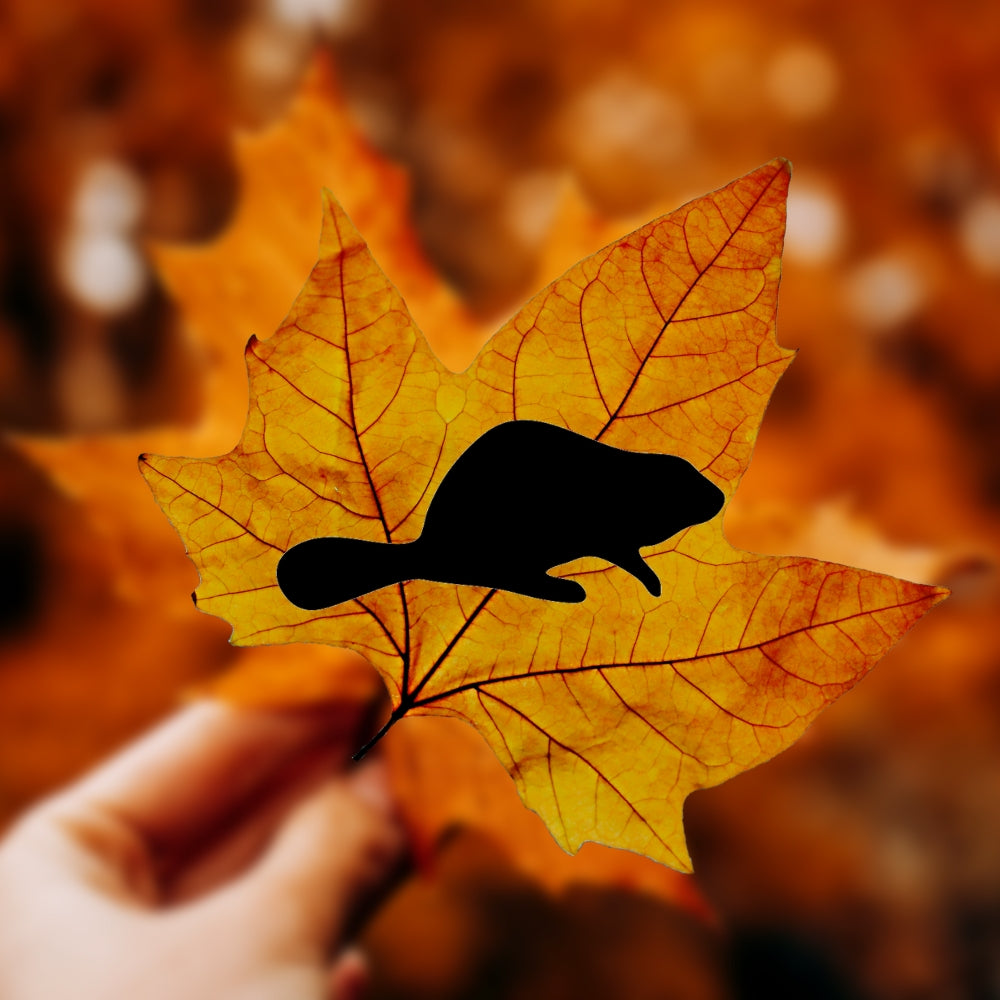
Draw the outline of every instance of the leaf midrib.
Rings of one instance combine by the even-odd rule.
[[[524,672],[470,682],[422,699],[413,699],[409,704],[408,708],[416,708],[440,702],[470,690],[478,690],[484,687],[546,676],[575,674],[632,667],[641,668],[663,666],[673,666],[762,649],[771,644],[796,635],[822,628],[836,626],[853,620],[936,600],[938,595],[932,592],[905,602],[897,602],[880,607],[863,610],[842,617],[802,626],[756,643],[675,658],[579,665],[575,667],[553,668]],[[790,672],[777,663],[784,673],[812,686],[827,686]]]

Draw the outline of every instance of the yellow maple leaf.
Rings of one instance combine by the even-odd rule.
[[[572,559],[554,575],[583,586],[587,600],[561,604],[498,588],[408,578],[315,611],[289,602],[276,579],[279,559],[298,543],[329,536],[397,546],[420,537],[431,503],[455,462],[492,429],[516,421],[541,422],[624,451],[681,456],[728,499],[746,468],[769,394],[792,356],[773,337],[788,166],[776,161],[640,229],[575,266],[532,300],[498,332],[464,373],[440,364],[347,216],[327,194],[318,263],[275,336],[246,346],[252,396],[242,440],[231,453],[212,459],[145,457],[144,474],[199,570],[198,606],[231,623],[237,645],[316,641],[360,651],[383,676],[394,705],[386,730],[405,714],[450,714],[476,726],[516,780],[520,794],[568,851],[589,840],[629,849],[689,871],[681,818],[685,796],[760,763],[792,743],[821,709],[854,684],[944,592],[870,572],[809,559],[768,557],[735,550],[724,540],[719,513],[647,546],[627,571],[593,554]],[[584,509],[601,473],[593,463],[570,471],[566,488]],[[351,580],[352,568],[330,565],[329,577]],[[597,491],[631,489],[626,480]]]

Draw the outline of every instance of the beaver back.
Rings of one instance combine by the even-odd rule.
[[[583,555],[627,551],[662,541],[681,529],[714,516],[721,507],[722,493],[685,460],[676,456],[625,451],[551,424],[527,420],[502,423],[483,434],[459,457],[443,479],[429,507],[421,541],[435,546],[461,542],[481,552],[503,552],[509,557],[513,548],[531,563],[544,563],[548,567]]]

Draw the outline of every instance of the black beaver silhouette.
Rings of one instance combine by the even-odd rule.
[[[302,609],[315,610],[333,606],[394,583],[415,579],[500,589],[540,599],[562,602],[582,602],[587,595],[580,583],[548,575],[549,569],[583,556],[598,556],[634,575],[654,597],[660,594],[660,580],[638,552],[641,547],[660,543],[685,528],[713,518],[723,506],[724,494],[682,457],[624,451],[551,424],[525,420],[498,424],[472,443],[447,472],[430,503],[420,537],[409,543],[382,543],[342,537],[319,537],[294,545],[278,560],[277,579],[285,598]]]

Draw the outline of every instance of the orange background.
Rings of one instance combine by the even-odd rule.
[[[387,0],[272,0],[271,4],[44,0],[0,12],[0,417],[13,435],[0,448],[0,551],[11,591],[0,610],[0,803],[7,818],[167,711],[191,685],[235,667],[245,696],[277,701],[318,696],[345,663],[324,650],[232,650],[223,623],[198,615],[187,599],[195,577],[134,472],[134,458],[156,435],[186,433],[225,409],[239,432],[242,344],[255,329],[228,329],[226,316],[193,315],[169,279],[171,255],[150,242],[211,240],[241,217],[247,258],[274,239],[276,221],[253,195],[262,183],[334,186],[434,342],[459,359],[533,292],[577,259],[642,222],[781,154],[795,163],[778,325],[780,342],[800,351],[769,406],[754,461],[725,519],[729,540],[755,551],[816,556],[951,587],[954,593],[790,751],[766,766],[688,800],[687,829],[697,874],[690,880],[623,853],[590,848],[565,859],[468,732],[436,720],[415,722],[390,751],[421,842],[420,868],[365,933],[377,962],[375,996],[756,996],[791,980],[804,996],[947,997],[987,995],[1000,974],[999,633],[996,620],[1000,446],[1000,14],[993,3],[762,3],[406,3]],[[281,128],[318,48],[328,52],[335,81],[318,85],[335,124],[302,148],[310,173],[235,144],[234,133]],[[288,271],[304,280],[318,231],[318,191],[298,191],[303,224],[289,227]],[[457,295],[437,291],[436,273]]]

